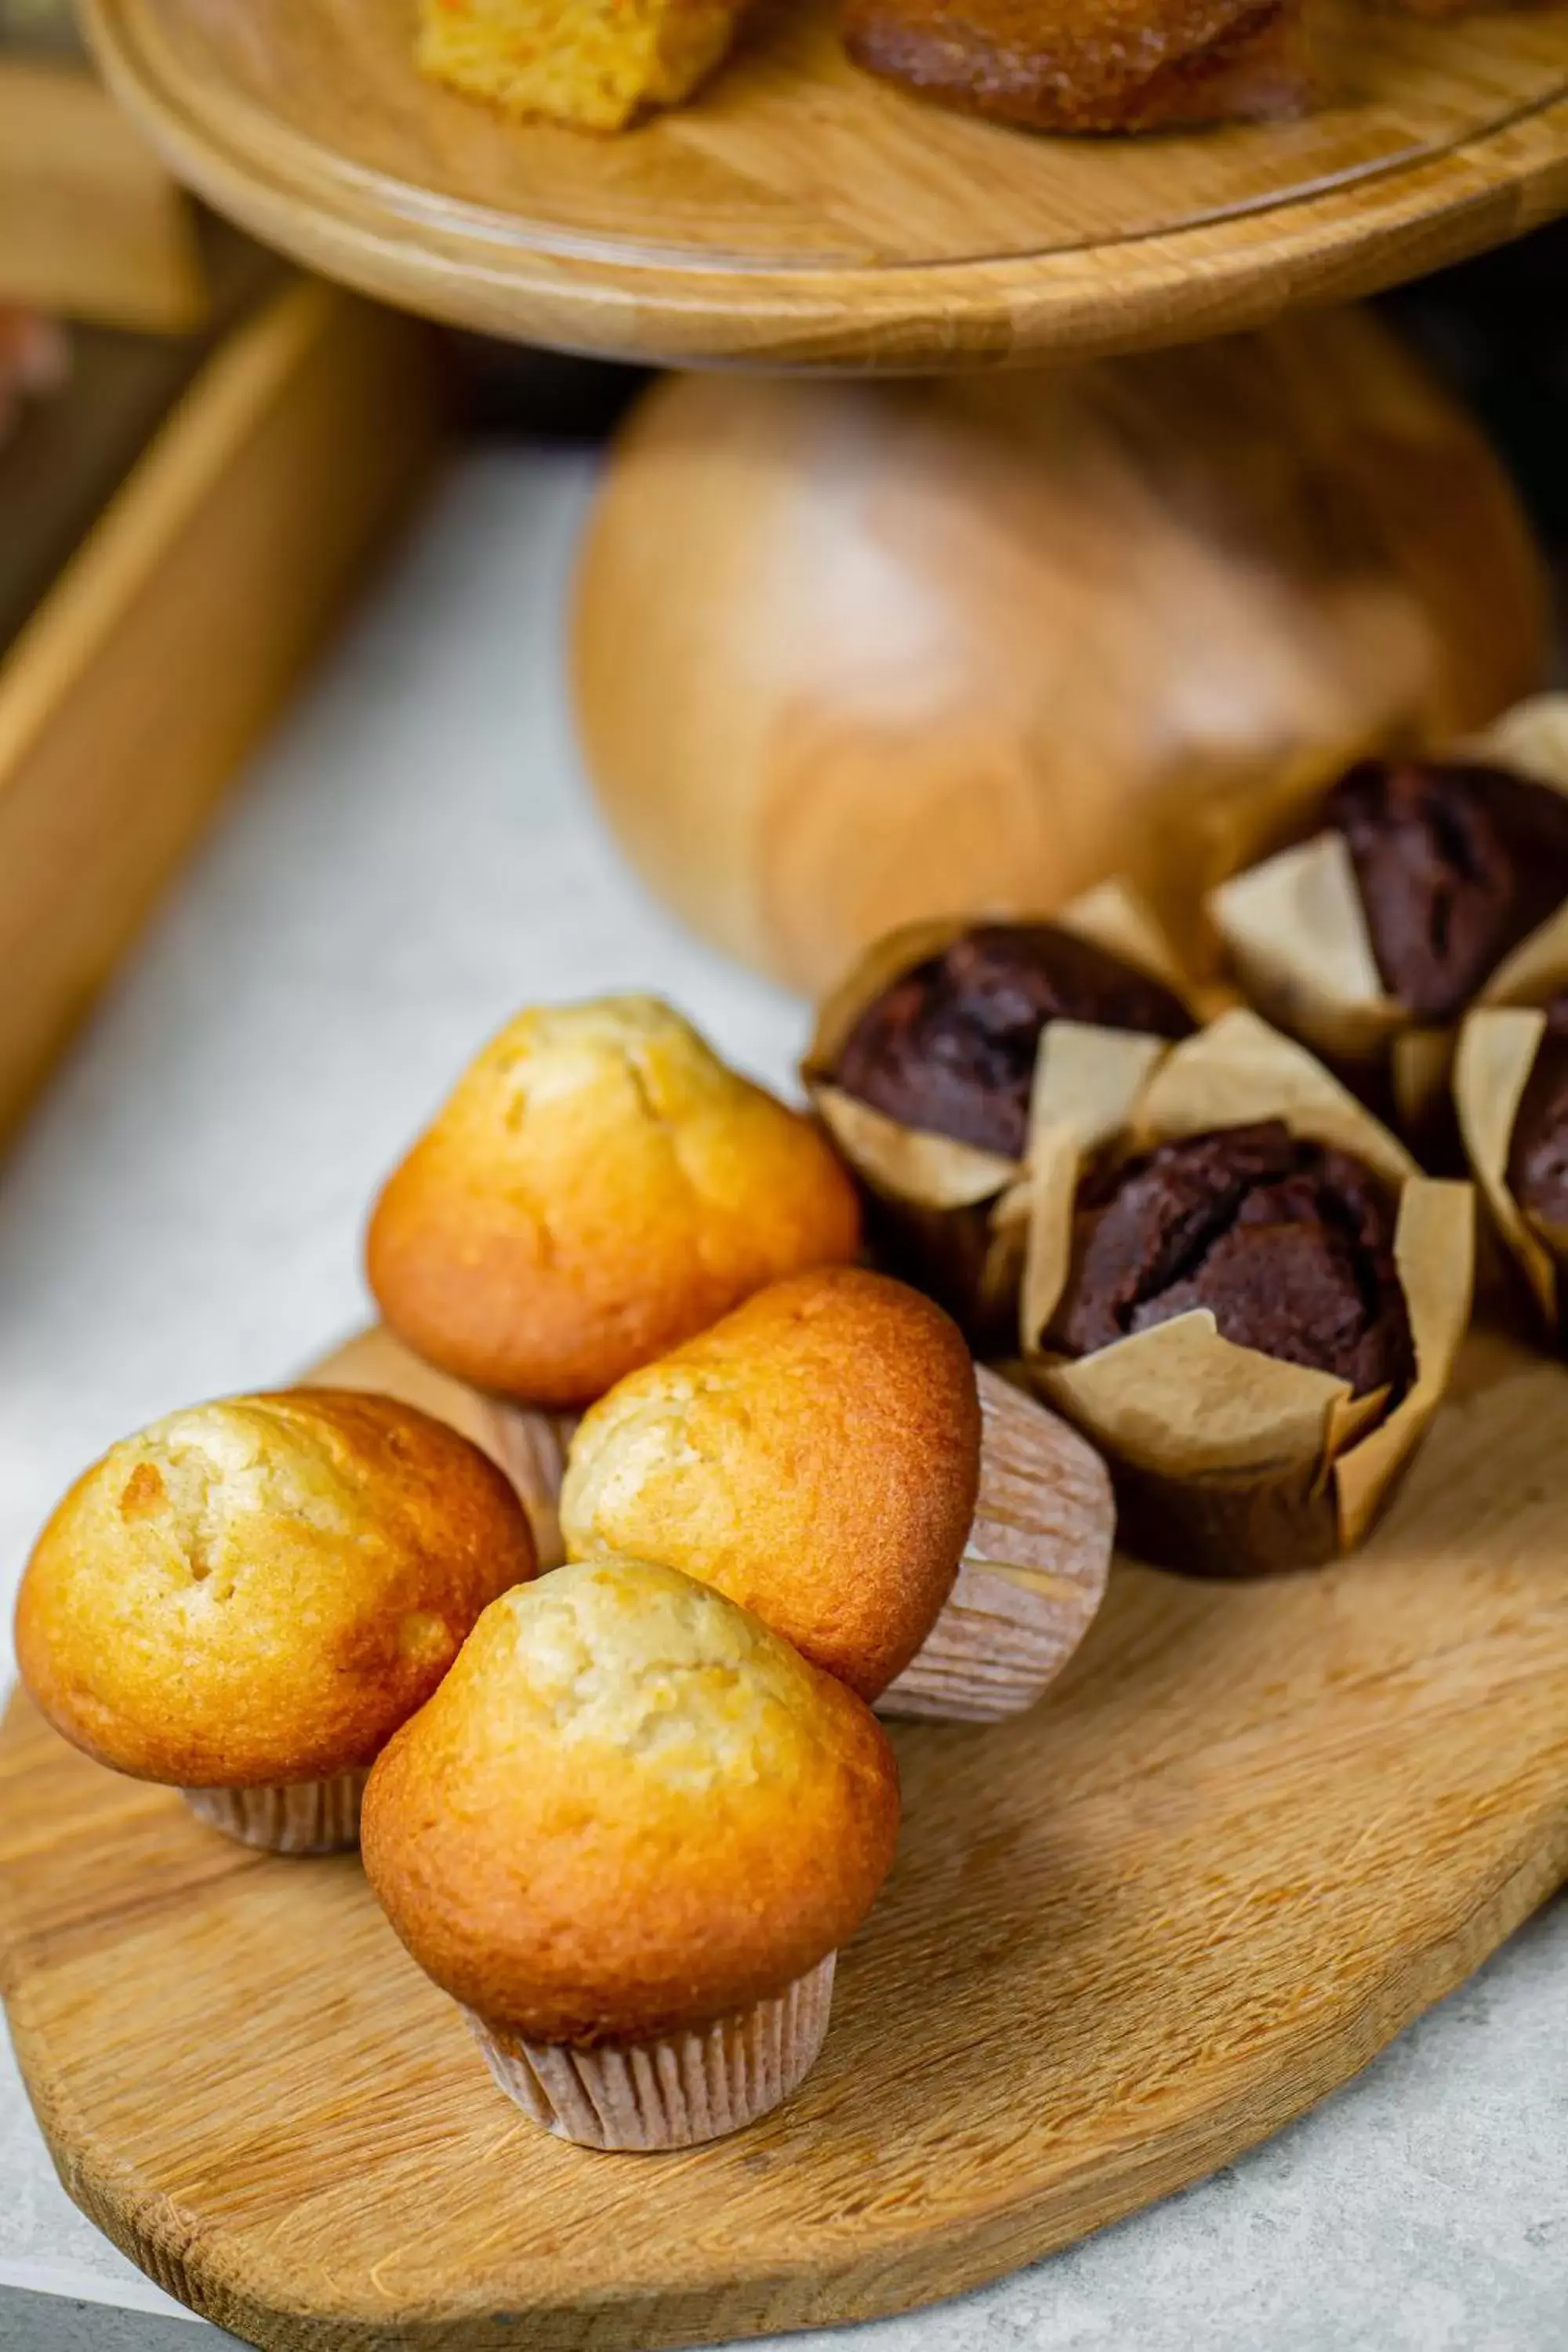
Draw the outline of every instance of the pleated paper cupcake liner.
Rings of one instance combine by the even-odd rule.
[[[820,2053],[829,2021],[837,1955],[832,1954],[775,1997],[708,2028],[641,2042],[621,2042],[590,2047],[537,2042],[514,2034],[471,2013],[468,2020],[498,2085],[541,2126],[578,2145],[605,2151],[653,2152],[689,2147],[738,2131],[781,2105],[803,2082]]]
[[[368,1772],[356,1770],[328,1779],[286,1786],[184,1790],[184,1801],[200,1821],[247,1846],[289,1855],[322,1854],[355,1849],[359,1843],[360,1806]]]
[[[1109,1475],[1097,1452],[1067,1423],[986,1368],[976,1373],[983,1423],[980,1490],[975,1517],[952,1591],[921,1651],[876,1704],[887,1717],[989,1723],[1019,1714],[1035,1704],[1079,1648],[1104,1598],[1114,1540],[1115,1511]]]

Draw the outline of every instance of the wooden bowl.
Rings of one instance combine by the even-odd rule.
[[[1479,723],[1541,678],[1547,606],[1541,566],[1505,475],[1468,420],[1368,312],[1299,317],[1253,336],[1058,372],[898,385],[689,376],[658,384],[632,415],[590,530],[577,592],[574,677],[583,741],[609,821],[642,876],[700,932],[795,987],[820,992],[868,940],[899,922],[952,911],[1049,909],[1116,870],[1128,871],[1182,928],[1205,888],[1246,859],[1314,786],[1357,754],[1394,740],[1427,743]]]

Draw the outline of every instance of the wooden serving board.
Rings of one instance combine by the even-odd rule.
[[[1568,205],[1568,10],[1558,0],[1436,24],[1367,0],[1331,0],[1325,39],[1332,97],[1307,120],[1131,140],[1042,138],[942,111],[853,68],[837,38],[837,0],[762,0],[733,58],[693,103],[616,139],[514,122],[420,80],[414,68],[415,0],[87,0],[86,23],[111,83],[184,179],[267,241],[383,299],[497,334],[642,359],[943,370],[1042,353],[1100,354],[1254,324],[1305,299],[1342,299],[1413,276],[1513,236]]]
[[[242,2336],[281,2352],[627,2352],[888,2313],[973,2286],[1205,2174],[1323,2095],[1479,1963],[1568,1872],[1568,1372],[1484,1335],[1394,1514],[1363,1557],[1333,1571],[1237,1587],[1186,1581],[1123,1565],[1085,1650],[1041,1708],[1003,1728],[900,1727],[907,1828],[891,1887],[844,1959],[824,2059],[791,2105],[735,2140],[664,2158],[594,2156],[543,2136],[495,2092],[461,2019],[396,1945],[352,1858],[291,1863],[250,1853],[199,1826],[172,1793],[121,1780],[72,1753],[18,1696],[0,1729],[0,1977],[32,2098],[69,2193],[162,2285]]]

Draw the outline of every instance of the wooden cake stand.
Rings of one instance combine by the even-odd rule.
[[[615,140],[510,124],[416,76],[413,0],[87,0],[87,26],[110,80],[184,179],[264,240],[380,298],[495,334],[644,361],[932,371],[1038,356],[1111,352],[1248,326],[1298,303],[1368,292],[1515,236],[1568,205],[1568,8],[1551,5],[1437,25],[1361,0],[1339,0],[1327,50],[1336,100],[1303,121],[1130,140],[1041,140],[933,110],[854,70],[837,47],[835,0],[780,0],[761,9],[737,56],[696,103]]]

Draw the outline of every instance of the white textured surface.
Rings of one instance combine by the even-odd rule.
[[[458,473],[374,607],[265,759],[0,1174],[0,1588],[8,1592],[32,1533],[58,1490],[99,1448],[152,1415],[200,1396],[283,1377],[363,1316],[356,1240],[366,1195],[472,1045],[522,999],[636,983],[664,988],[745,1066],[782,1082],[801,1034],[795,1008],[689,941],[622,875],[587,806],[570,745],[559,661],[563,588],[588,476],[581,461],[483,456]],[[979,2352],[1552,2352],[1568,2340],[1568,1906],[1544,1914],[1474,1981],[1314,2116],[1215,2180],[981,2295],[855,2336],[858,2352],[921,2352],[940,2343]],[[0,2280],[162,2303],[73,2210],[55,2184],[6,2051],[0,2050]]]

